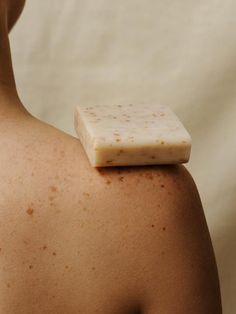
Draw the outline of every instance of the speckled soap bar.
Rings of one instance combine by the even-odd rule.
[[[79,138],[84,148],[90,162],[93,167],[121,166],[130,165],[169,164],[175,164],[184,163],[189,160],[191,148],[191,137],[178,118],[169,107],[161,105],[146,105],[138,104],[118,105],[78,106],[75,115],[75,128]]]

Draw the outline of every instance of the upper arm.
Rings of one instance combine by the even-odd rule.
[[[152,314],[156,313],[175,314],[221,314],[221,305],[217,269],[213,249],[200,198],[195,184],[192,178],[185,168],[182,167],[175,171],[167,172],[162,179],[163,183],[160,187],[160,178],[153,184],[153,196],[149,196],[150,201],[142,204],[146,212],[144,217],[148,217],[148,222],[144,227],[141,242],[142,251],[139,266],[142,270],[142,280],[147,296],[146,305],[147,313]]]

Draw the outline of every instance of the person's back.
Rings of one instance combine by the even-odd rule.
[[[16,95],[14,87],[9,79],[9,85],[0,79],[0,249],[1,280],[0,285],[0,314],[24,313],[47,314],[101,313],[106,314],[151,314],[162,313],[221,314],[217,272],[210,239],[197,189],[190,175],[183,166],[155,166],[92,168],[82,147],[78,140],[52,127],[37,120],[25,111]],[[9,73],[9,68],[5,69],[7,53],[0,62],[0,71]]]

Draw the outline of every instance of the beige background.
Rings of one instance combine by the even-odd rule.
[[[236,0],[164,0],[120,0],[82,0],[28,0],[23,16],[10,36],[17,83],[22,100],[33,114],[67,132],[73,134],[73,114],[76,104],[123,103],[135,102],[167,104],[176,112],[191,134],[193,139],[192,155],[188,166],[198,186],[205,210],[215,249],[220,275],[224,308],[224,314],[232,314],[236,313],[236,222],[236,182],[235,178],[236,134]]]

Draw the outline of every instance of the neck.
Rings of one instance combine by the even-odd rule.
[[[0,17],[0,118],[15,112],[24,111],[24,108],[19,99],[16,88],[13,71],[11,57],[9,42],[8,33],[8,29],[5,17]]]

